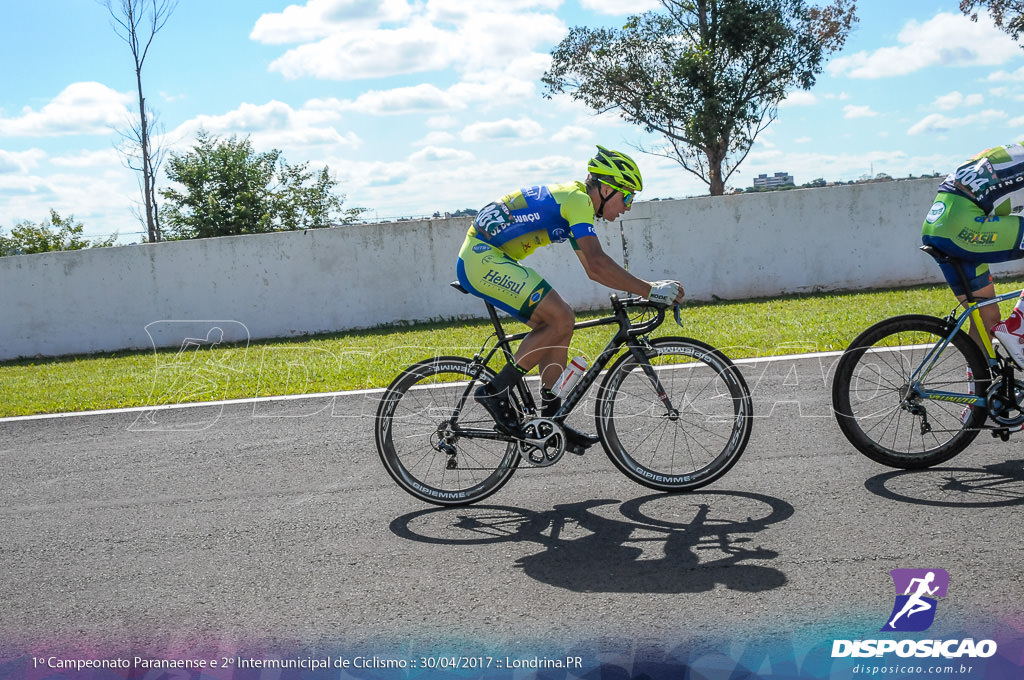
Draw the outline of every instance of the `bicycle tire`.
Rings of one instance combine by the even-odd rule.
[[[970,405],[971,412],[965,423],[960,420],[964,405],[946,401],[904,399],[912,374],[936,344],[950,335],[954,329],[947,321],[926,315],[903,315],[884,320],[863,331],[845,351],[838,362],[833,382],[832,403],[837,424],[851,444],[863,455],[886,466],[903,469],[927,468],[949,460],[965,449],[977,436],[987,417],[986,408]],[[962,393],[968,392],[967,367],[972,370],[976,394],[985,394],[990,384],[988,363],[977,344],[962,330],[958,330],[925,377],[927,388]]]
[[[618,469],[631,479],[645,486],[662,491],[690,491],[707,485],[723,476],[739,459],[750,437],[753,411],[750,393],[741,373],[723,353],[707,344],[687,338],[666,337],[651,340],[645,351],[678,415],[671,417],[646,372],[631,352],[624,354],[610,368],[599,390],[597,400],[597,426],[605,452]]]
[[[440,431],[446,426],[465,392],[467,381],[476,378],[488,381],[496,375],[490,369],[463,357],[443,356],[423,360],[405,369],[384,392],[378,406],[375,422],[375,440],[378,453],[388,473],[401,488],[418,499],[441,506],[459,506],[477,502],[495,493],[511,478],[521,460],[515,444],[507,441],[458,435],[462,427],[480,430],[492,430],[494,422],[488,413],[469,395],[457,420],[453,425],[456,467],[450,467],[451,456],[438,446]]]

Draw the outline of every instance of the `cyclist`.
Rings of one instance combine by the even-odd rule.
[[[1024,147],[1019,142],[987,149],[962,164],[945,178],[923,224],[922,239],[924,244],[933,246],[947,255],[960,261],[966,273],[970,290],[978,301],[996,296],[988,264],[1024,258],[1022,220],[1019,215],[1024,211]],[[979,310],[984,324],[1000,342],[1019,366],[1024,367],[1024,295],[1007,319],[1001,321],[998,305],[986,305]],[[939,263],[945,278],[960,301],[965,302],[967,293],[951,263]],[[981,340],[972,320],[970,334],[980,344]]]
[[[509,391],[531,369],[538,366],[541,378],[541,415],[548,418],[556,413],[562,401],[550,390],[566,365],[568,348],[573,335],[574,311],[540,274],[519,262],[539,247],[569,241],[589,278],[608,287],[642,296],[666,306],[683,299],[683,287],[676,281],[647,282],[629,273],[603,251],[594,226],[595,216],[612,222],[627,212],[643,184],[640,171],[630,156],[598,146],[596,155],[589,161],[587,181],[533,186],[520,189],[482,208],[469,229],[457,262],[458,279],[464,288],[525,323],[532,329],[519,345],[512,362],[506,365],[491,382],[478,388],[474,398],[493,416],[499,430],[518,438],[524,437],[518,416],[509,397]],[[596,437],[563,426],[572,449],[579,452],[598,441]]]

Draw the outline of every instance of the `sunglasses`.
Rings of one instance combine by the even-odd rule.
[[[623,201],[624,207],[629,208],[631,205],[636,194],[636,192],[628,192],[619,190],[623,196]]]

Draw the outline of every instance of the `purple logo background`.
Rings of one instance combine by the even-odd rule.
[[[890,572],[896,592],[896,597],[892,613],[882,631],[896,631],[911,632],[927,630],[934,622],[937,606],[937,598],[946,598],[949,582],[949,573],[942,569],[932,568],[930,569],[895,569]]]

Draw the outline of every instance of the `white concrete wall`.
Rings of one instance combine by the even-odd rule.
[[[226,341],[294,336],[376,326],[380,324],[484,315],[482,302],[448,288],[468,219],[451,219],[369,225],[0,258],[0,359],[175,346],[192,331],[217,320]],[[679,278],[691,299],[766,297],[784,293],[882,287],[942,281],[935,263],[917,250],[922,219],[934,199],[937,180],[927,179],[711,198],[637,203],[622,222],[598,224],[605,249],[644,279]],[[607,307],[609,291],[587,280],[568,243],[545,248],[525,261],[546,276],[559,292],[580,310]],[[1024,273],[1024,261],[993,268],[997,273]]]

